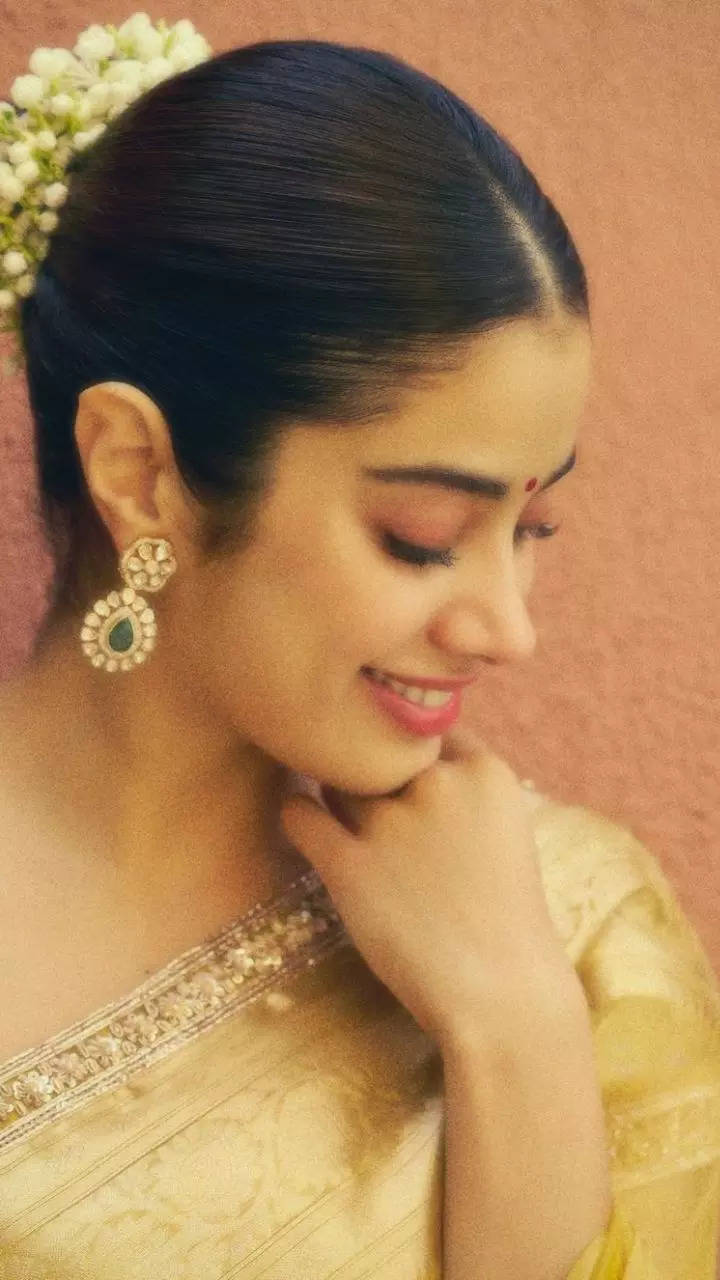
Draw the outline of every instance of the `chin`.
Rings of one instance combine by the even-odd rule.
[[[371,778],[366,777],[362,780],[345,776],[340,778],[335,774],[330,777],[324,776],[320,779],[308,774],[293,773],[293,790],[308,794],[321,802],[323,788],[367,798],[390,798],[402,794],[417,775],[425,770],[415,770],[409,777],[405,769],[399,781],[396,774],[385,784],[377,781],[377,774]]]

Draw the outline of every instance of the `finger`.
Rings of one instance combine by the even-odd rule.
[[[280,808],[280,819],[286,833],[292,844],[314,864],[321,873],[342,861],[348,854],[353,835],[332,813],[327,811],[312,797],[295,793],[284,800]]]

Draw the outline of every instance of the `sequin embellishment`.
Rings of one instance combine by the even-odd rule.
[[[321,957],[350,941],[319,875],[312,869],[299,877],[274,900],[257,905],[211,940],[185,952],[123,998],[103,1007],[35,1048],[22,1052],[0,1066],[0,1147],[4,1147],[120,1083],[246,1005],[262,998],[267,1009],[282,1012],[294,1003],[286,992],[269,990],[285,976],[316,965]]]

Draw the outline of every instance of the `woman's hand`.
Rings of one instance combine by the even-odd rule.
[[[284,801],[280,816],[291,842],[318,870],[353,942],[373,970],[427,1032],[439,1040],[456,1037],[464,1025],[477,1021],[479,1014],[514,997],[509,1007],[518,1011],[517,997],[550,1008],[555,988],[561,1000],[577,979],[548,913],[534,841],[532,813],[538,800],[523,788],[513,770],[470,731],[456,726],[444,738],[439,759],[397,792],[378,797],[362,797],[324,787],[321,791],[329,813],[309,795],[293,795]]]

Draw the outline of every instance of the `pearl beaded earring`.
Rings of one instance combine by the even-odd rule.
[[[83,651],[92,665],[110,672],[131,670],[144,662],[155,647],[157,628],[154,611],[137,589],[149,592],[160,591],[177,567],[172,545],[167,539],[143,536],[137,539],[125,550],[120,560],[120,572],[126,587],[108,592],[106,597],[98,599],[85,617],[80,636]]]

